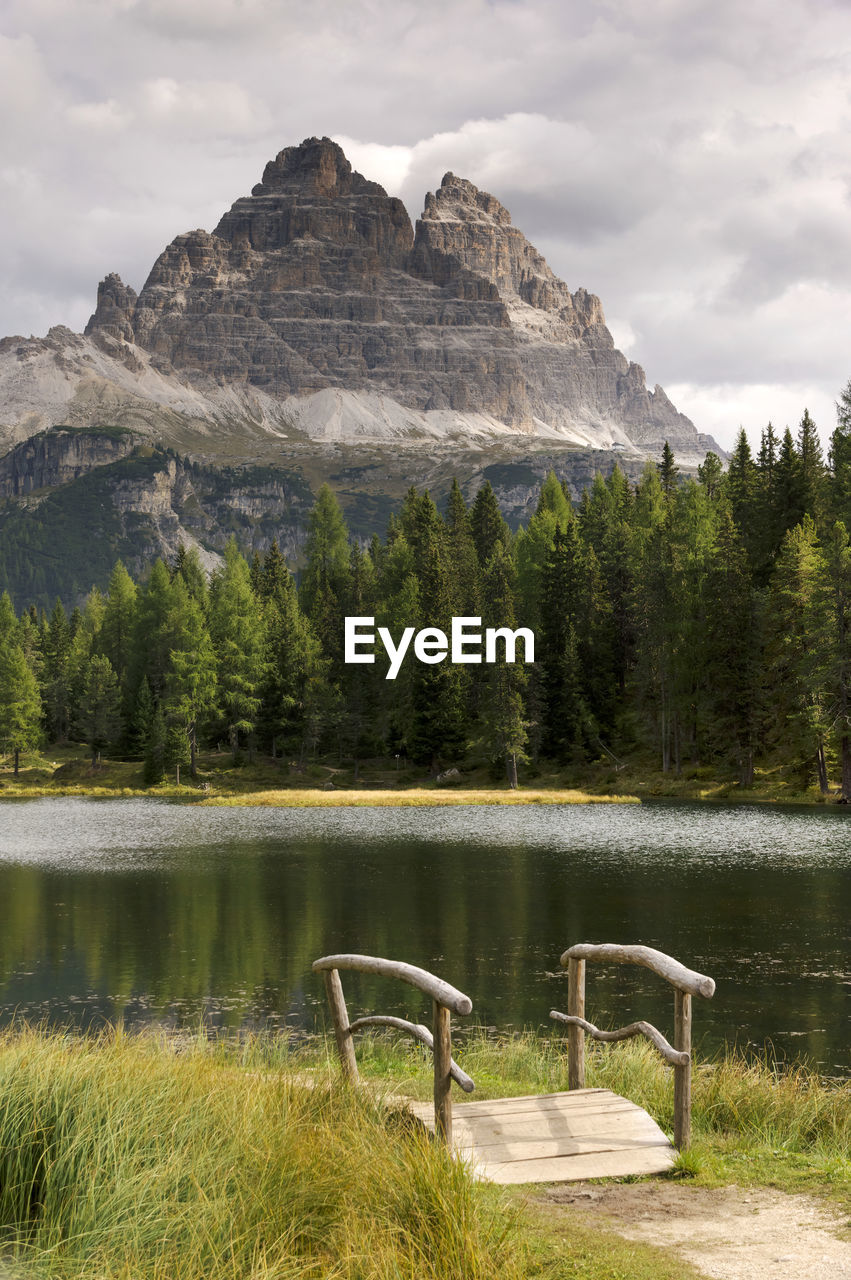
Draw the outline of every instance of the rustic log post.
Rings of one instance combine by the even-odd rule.
[[[579,1025],[570,1025],[568,1032],[568,1050],[569,1090],[585,1088],[585,1032]],[[570,957],[568,969],[568,1011],[570,1015],[584,1018],[585,1010],[585,960]]]
[[[448,1149],[452,1149],[452,1110],[450,1090],[451,1082],[450,1072],[452,1063],[451,1050],[450,1009],[433,1000],[433,1044],[435,1133],[442,1138]]]
[[[323,976],[333,1022],[336,1041],[341,1060],[342,1074],[347,1081],[354,1082],[358,1081],[358,1073],[348,1016],[338,969],[324,970]]]
[[[674,1142],[677,1149],[684,1150],[689,1146],[690,1138],[691,1104],[691,1061],[689,1055],[689,1061],[684,1065],[674,1067]],[[674,1034],[674,1045],[677,1050],[691,1054],[691,995],[675,987],[674,998],[675,1029]]]

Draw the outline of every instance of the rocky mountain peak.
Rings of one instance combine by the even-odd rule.
[[[488,193],[480,190],[469,180],[458,177],[450,171],[443,176],[440,188],[434,193],[427,193],[422,219],[443,221],[481,221],[497,226],[511,226],[511,215],[497,199]]]
[[[532,317],[522,315],[522,305],[549,313],[580,331],[591,326],[605,326],[605,320],[599,298],[581,289],[574,294],[555,275],[539,252],[512,223],[510,214],[494,196],[477,188],[473,183],[448,172],[436,192],[427,194],[423,213],[416,227],[416,244],[421,252],[434,251],[452,255],[469,269],[489,279],[496,287],[502,300],[514,310],[512,319],[525,327],[541,323]]]
[[[295,194],[301,196],[316,195],[329,199],[349,196],[354,193],[379,195],[388,198],[385,191],[379,184],[369,181],[353,169],[340,146],[327,137],[320,139],[314,137],[305,140],[299,145],[283,149],[265,167],[261,182],[253,188],[252,195],[256,197],[279,193]]]
[[[266,164],[261,182],[233,204],[212,233],[199,230],[177,236],[158,258],[139,296],[113,274],[99,285],[97,307],[86,331],[106,354],[147,361],[159,376],[176,376],[204,397],[212,386],[267,395],[272,404],[303,402],[316,395],[315,415],[339,414],[339,395],[349,396],[346,421],[371,412],[364,397],[388,397],[397,408],[380,412],[402,422],[406,410],[428,415],[461,415],[467,432],[474,414],[511,433],[550,433],[576,444],[653,450],[664,439],[691,449],[697,433],[659,390],[649,392],[642,371],[615,349],[598,297],[582,288],[572,292],[516,226],[498,198],[449,171],[436,191],[428,194],[415,232],[403,204],[353,169],[341,148],[329,138],[312,138],[282,150]]]

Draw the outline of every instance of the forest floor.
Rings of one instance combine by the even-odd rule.
[[[350,762],[319,761],[302,764],[284,758],[258,755],[235,763],[229,751],[205,752],[199,755],[197,777],[193,780],[186,765],[155,786],[145,786],[141,761],[104,759],[94,764],[82,744],[55,745],[22,757],[18,777],[14,775],[11,757],[0,756],[0,797],[12,799],[54,795],[118,796],[143,795],[208,803],[286,805],[394,805],[560,803],[660,800],[821,805],[839,803],[838,787],[823,797],[815,786],[804,786],[800,772],[779,761],[770,761],[756,769],[753,787],[742,788],[735,777],[710,766],[688,766],[679,775],[659,771],[653,758],[637,754],[624,763],[605,760],[563,768],[547,765],[520,768],[520,786],[514,791],[492,766],[481,764],[447,767],[438,777],[402,758],[363,761],[357,768]]]

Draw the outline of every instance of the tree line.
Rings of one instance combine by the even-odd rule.
[[[535,511],[525,526],[510,532],[487,482],[468,506],[456,481],[441,513],[428,493],[410,489],[385,533],[365,547],[351,538],[335,496],[323,485],[312,510],[298,583],[276,545],[249,563],[231,539],[220,567],[207,577],[195,551],[181,550],[172,564],[158,560],[140,583],[116,563],[105,596],[95,588],[70,617],[58,602],[50,615],[33,607],[18,618],[6,593],[0,599],[0,747],[15,756],[44,742],[84,741],[95,758],[102,750],[145,761],[145,779],[153,784],[180,763],[196,775],[199,748],[226,743],[236,760],[257,751],[302,762],[320,755],[351,762],[399,756],[435,770],[453,762],[490,760],[516,786],[519,766],[543,761],[566,767],[638,751],[651,752],[665,773],[706,765],[735,770],[743,787],[752,784],[756,762],[769,757],[800,771],[801,781],[827,791],[832,773],[851,799],[851,645],[851,381],[841,395],[827,460],[809,414],[780,437],[769,423],[755,456],[742,430],[726,470],[710,452],[694,478],[680,477],[670,447],[633,484],[617,465],[606,480],[598,475],[575,506],[552,471],[541,486]],[[386,680],[388,657],[378,647],[373,665],[345,664],[343,630],[346,616],[371,616],[397,636],[406,627],[451,629],[452,617],[479,617],[484,627],[530,627],[537,637],[535,664],[403,663],[396,680]]]

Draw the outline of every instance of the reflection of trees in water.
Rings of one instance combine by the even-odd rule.
[[[324,1008],[321,984],[309,969],[314,957],[334,951],[360,951],[409,960],[442,975],[473,997],[473,1019],[502,1026],[545,1025],[549,1008],[564,1003],[565,989],[545,976],[558,968],[558,954],[573,941],[639,941],[662,949],[716,978],[719,990],[712,1003],[695,1008],[695,1041],[710,1046],[725,1038],[760,1043],[769,1037],[791,1057],[807,1053],[833,1067],[843,1054],[851,991],[842,969],[851,904],[851,875],[842,867],[713,866],[710,862],[613,860],[548,848],[431,841],[348,841],[329,836],[285,845],[234,844],[229,858],[188,847],[171,865],[154,869],[61,872],[32,865],[0,865],[0,985],[7,1006],[24,973],[37,1001],[50,1001],[73,980],[132,1021],[140,996],[149,1015],[195,1024],[204,1010],[215,1010],[216,1021],[231,1028],[267,1015],[306,1017]],[[588,1008],[599,1025],[642,1017],[672,1028],[672,998],[667,985],[640,970],[594,968],[588,984]],[[346,974],[344,984],[351,1013],[371,1010],[421,1017],[428,1012],[419,993],[368,975]]]

